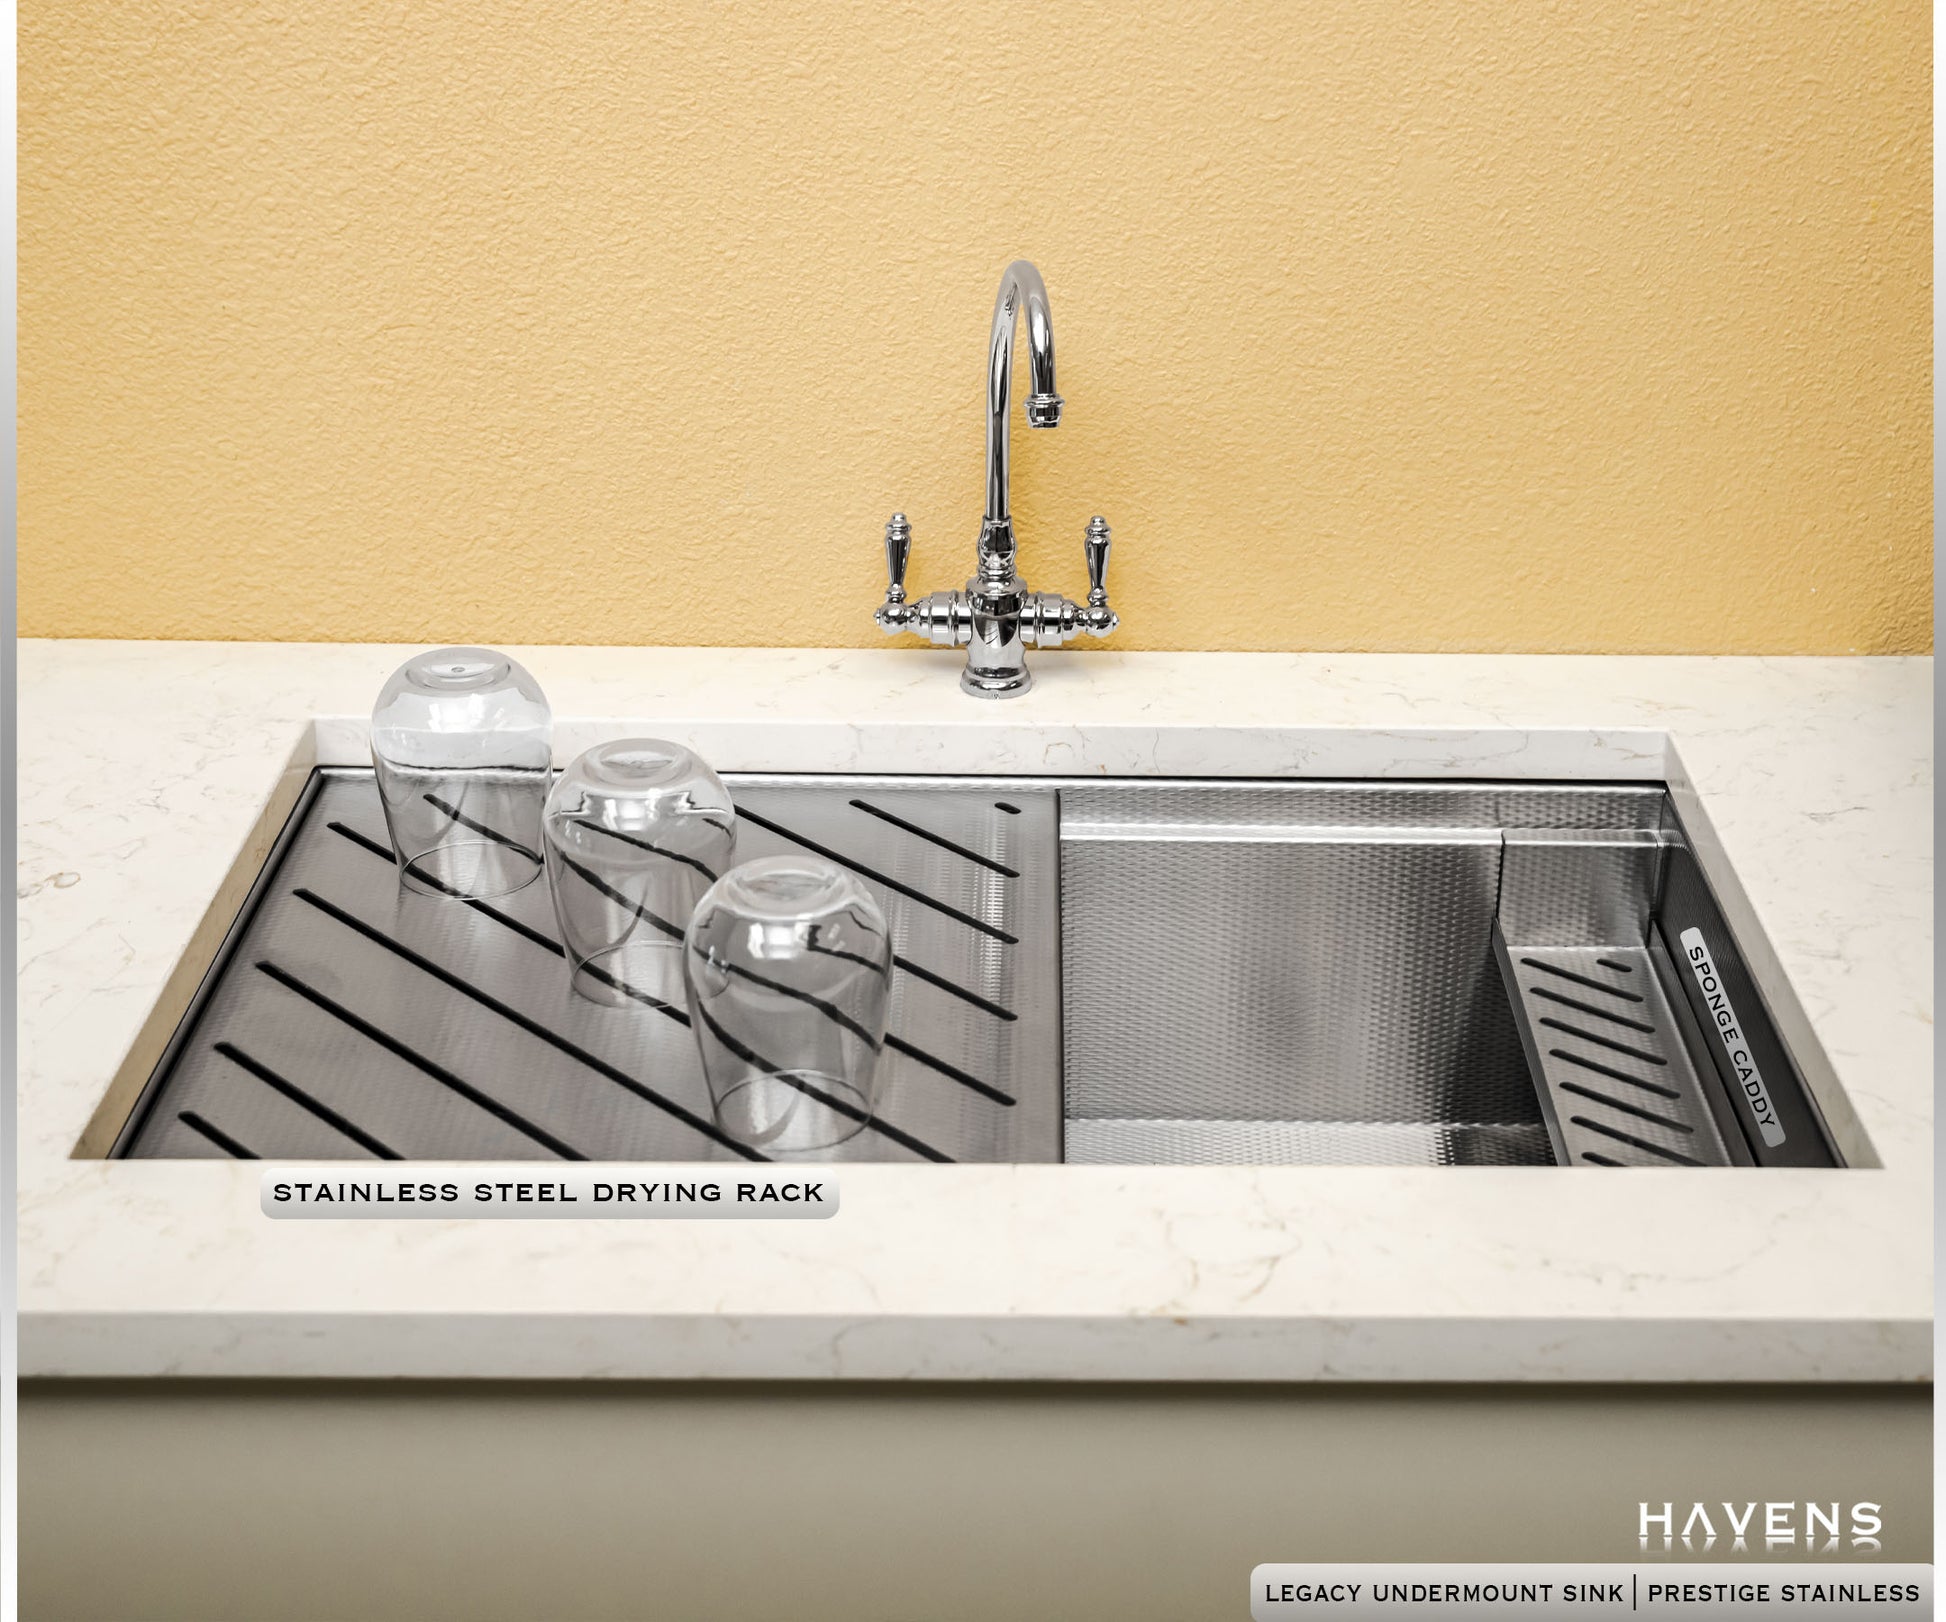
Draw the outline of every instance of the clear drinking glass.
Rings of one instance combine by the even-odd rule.
[[[551,715],[539,685],[521,665],[502,653],[478,647],[447,647],[416,655],[397,669],[382,689],[373,712],[371,742],[374,769],[404,885],[423,894],[489,898],[521,889],[541,873],[541,817],[550,767]]]
[[[715,773],[691,751],[675,743],[651,739],[626,739],[598,745],[575,759],[546,797],[545,852],[555,910],[577,994],[614,1007],[655,1003],[680,1007],[683,999],[681,950],[684,932],[698,899],[732,863],[736,815],[728,793]]]
[[[683,952],[688,1004],[717,1123],[734,1138],[772,1154],[803,1154],[833,1147],[859,1132],[876,1109],[875,1071],[884,1036],[893,952],[885,917],[865,886],[849,872],[814,857],[787,855],[753,860],[725,874],[696,905]]]

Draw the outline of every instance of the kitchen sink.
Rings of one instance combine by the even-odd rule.
[[[738,858],[809,849],[852,868],[885,906],[896,953],[880,1109],[870,1128],[828,1156],[839,1160],[1627,1167],[1836,1166],[1839,1159],[1660,784],[1105,780],[725,774],[738,808]],[[370,772],[326,767],[313,776],[112,1150],[130,1157],[717,1160],[753,1155],[717,1131],[682,1009],[602,1007],[571,995],[544,882],[494,902],[441,899],[401,889]]]

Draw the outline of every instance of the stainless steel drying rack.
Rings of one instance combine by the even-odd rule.
[[[113,1152],[140,1157],[694,1160],[763,1159],[716,1128],[684,1009],[602,1007],[571,994],[545,880],[492,902],[416,895],[401,888],[370,771],[328,768],[316,774]],[[919,779],[730,777],[739,810],[738,858],[808,848],[858,871],[885,904],[896,950],[879,1112],[835,1158],[920,1161],[1060,1159],[1059,1010],[1055,792],[1012,785],[972,793]]]

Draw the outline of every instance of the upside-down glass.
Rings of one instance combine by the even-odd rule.
[[[371,745],[375,774],[404,886],[420,893],[479,899],[507,894],[529,883],[541,873],[541,815],[550,767],[551,715],[540,687],[523,667],[503,653],[478,647],[447,647],[416,655],[399,667],[383,687],[373,711]]]
[[[754,860],[730,871],[697,903],[684,950],[688,1005],[718,1125],[737,1140],[771,1154],[807,1154],[836,1146],[860,1131],[876,1110],[875,1068],[883,1044],[893,952],[884,914],[862,883],[848,872],[814,857],[787,855]]]
[[[734,855],[735,813],[729,794],[715,773],[689,749],[659,739],[626,739],[598,745],[582,754],[563,773],[547,797],[544,824],[550,887],[576,993],[613,1006],[681,1005],[684,997],[680,947],[697,900],[730,865]]]

